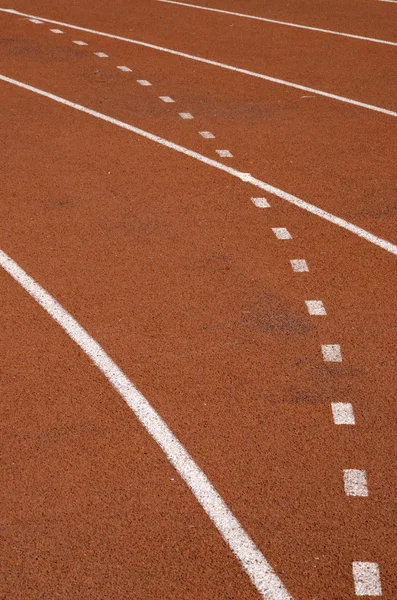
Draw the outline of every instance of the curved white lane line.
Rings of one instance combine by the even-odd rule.
[[[242,565],[254,585],[265,600],[293,600],[265,558],[234,516],[201,469],[197,465],[186,450],[152,406],[102,348],[66,310],[13,260],[0,249],[0,264],[61,327],[91,360],[122,397],[141,423],[161,448],[176,470],[191,490],[193,494]]]
[[[163,3],[183,6],[188,7],[235,16],[256,20],[262,21],[274,24],[318,32],[366,41],[393,46],[397,46],[397,42],[388,41],[376,38],[367,37],[358,35],[341,32],[320,28],[282,21],[252,15],[244,13],[239,13],[207,6],[204,6],[181,2],[174,0],[156,0]],[[380,0],[383,1],[395,1],[393,0]]]
[[[345,97],[323,91],[298,84],[249,70],[229,65],[216,61],[196,56],[140,41],[90,29],[58,21],[38,17],[44,22],[55,24],[85,32],[138,45],[168,53],[174,55],[239,73],[247,75],[274,83],[311,93],[324,97],[394,117],[397,117],[397,112],[387,109]],[[5,12],[34,18],[34,16],[11,9],[0,9],[0,12]]]
[[[75,109],[135,133],[143,137],[188,156],[227,173],[245,182],[249,183],[307,211],[345,229],[391,253],[397,256],[397,245],[387,241],[363,229],[297,197],[258,179],[247,173],[242,172],[168,140],[104,114],[27,84],[0,74],[0,80],[4,81],[33,92]]]

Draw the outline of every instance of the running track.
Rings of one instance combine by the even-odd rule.
[[[376,0],[260,2],[256,0],[213,0],[200,5],[223,12],[152,0],[99,0],[95,3],[15,0],[0,12],[0,84],[2,165],[0,283],[2,292],[1,361],[2,439],[0,599],[189,599],[349,600],[361,596],[397,599],[397,462],[396,458],[397,320],[397,171],[397,6]]]

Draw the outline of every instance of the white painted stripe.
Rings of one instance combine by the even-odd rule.
[[[393,3],[397,3],[397,0],[378,0],[382,2]]]
[[[95,55],[101,58],[106,58],[109,56],[106,53],[102,52],[94,52]]]
[[[233,157],[232,153],[229,151],[225,149],[220,149],[216,150],[216,152],[219,156],[224,158],[227,157]]]
[[[89,45],[86,42],[78,40],[74,40],[76,41],[73,41],[73,43],[80,46],[84,46]]]
[[[149,81],[145,80],[137,80],[138,83],[142,86],[150,86],[152,85]]]
[[[92,361],[115,389],[123,398],[141,423],[161,448],[171,463],[190,489],[226,542],[233,551],[262,597],[269,600],[293,600],[262,554],[234,516],[208,479],[152,406],[102,348],[67,311],[4,252],[0,250],[0,264],[39,304],[61,327]]]
[[[288,230],[285,228],[272,228],[272,230],[274,233],[277,239],[283,240],[292,239],[292,237]]]
[[[331,405],[332,412],[334,423],[337,425],[355,425],[355,418],[352,404],[348,402],[332,402]]]
[[[256,207],[261,208],[266,208],[270,207],[270,205],[266,198],[260,197],[255,197],[251,198],[251,200]]]
[[[344,487],[346,495],[351,496],[355,496],[368,497],[368,489],[367,484],[366,473],[364,470],[354,469],[344,469]]]
[[[183,112],[179,113],[179,115],[182,119],[186,119],[187,120],[192,119],[194,118],[192,114],[187,112]]]
[[[393,117],[397,117],[397,112],[386,109],[320,90],[312,88],[277,78],[259,73],[229,65],[216,61],[196,56],[137,40],[86,28],[49,19],[42,19],[42,21],[59,25],[109,38],[115,39],[149,48],[210,65],[254,77],[274,83],[297,89],[319,95],[327,98],[356,106],[384,114]],[[28,17],[34,16],[11,9],[0,9],[1,12],[6,12]]]
[[[288,22],[275,20],[263,17],[260,17],[243,13],[233,12],[210,7],[181,2],[173,0],[157,0],[164,3],[178,5],[193,8],[235,16],[262,21],[274,24],[296,28],[323,33],[350,38],[371,42],[389,45],[393,46],[397,46],[397,42],[394,42],[352,34],[325,29]],[[383,1],[397,1],[397,0],[380,0]]]
[[[0,80],[30,91],[77,110],[132,132],[168,148],[176,151],[229,174],[266,192],[274,195],[319,217],[353,233],[358,236],[392,254],[397,255],[397,246],[367,231],[301,199],[254,177],[250,173],[242,172],[170,141],[109,116],[35,87],[0,74]]]
[[[294,272],[309,272],[309,269],[306,260],[302,259],[294,259],[290,260],[291,265]]]
[[[207,131],[202,131],[204,132],[200,132],[200,134],[203,138],[208,139],[215,139],[215,137],[211,132]]]
[[[342,362],[342,358],[340,346],[339,344],[328,344],[326,345],[322,345],[322,353],[324,361],[331,362]]]
[[[37,19],[33,18],[29,18],[31,19],[27,19],[31,22],[35,24],[43,24],[43,21],[41,21]],[[0,10],[4,10],[2,9],[0,9]],[[9,12],[11,11],[6,11]]]
[[[62,30],[58,29],[50,29],[50,31],[56,34],[63,34],[64,32]]]
[[[131,69],[126,66],[117,66],[117,70],[118,69],[124,72],[131,72]]]
[[[161,99],[163,102],[168,103],[174,103],[175,101],[171,98],[168,96],[160,96],[159,99]]]
[[[325,315],[327,314],[324,306],[322,301],[320,300],[310,300],[305,302],[309,315]]]
[[[373,562],[362,562],[354,561],[352,565],[355,592],[357,596],[382,596],[382,591],[380,577],[380,572],[378,564]]]

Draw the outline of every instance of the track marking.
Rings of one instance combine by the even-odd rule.
[[[291,261],[290,259],[291,266],[294,272],[309,272],[309,269],[306,260],[302,259],[292,259]]]
[[[144,427],[161,448],[171,463],[190,489],[211,520],[242,565],[254,585],[265,600],[292,600],[292,598],[262,554],[234,516],[208,479],[152,406],[102,348],[73,317],[61,305],[6,254],[0,250],[0,264],[61,327],[92,361],[112,386],[122,397]]]
[[[353,562],[352,564],[353,576],[356,596],[382,596],[382,592],[379,567],[377,563],[369,562]]]
[[[84,46],[89,45],[86,42],[78,40],[74,40],[73,43],[80,46]]]
[[[321,300],[308,300],[310,301],[305,301],[306,306],[309,314],[312,315],[325,315],[327,314],[324,306]]]
[[[251,198],[251,200],[254,205],[259,208],[266,208],[270,207],[270,205],[266,198],[258,197],[255,197]]]
[[[129,67],[125,66],[117,66],[117,70],[118,69],[124,72],[131,72],[131,69]]]
[[[149,81],[145,80],[137,80],[137,84],[138,83],[142,86],[150,86],[152,85]]]
[[[182,119],[189,120],[194,119],[193,115],[190,113],[186,112],[182,112],[178,114]]]
[[[218,149],[220,150],[216,150],[216,152],[219,156],[223,158],[227,157],[229,158],[233,157],[232,153],[229,151],[225,149]]]
[[[172,4],[214,12],[256,20],[262,21],[274,24],[307,30],[345,37],[382,44],[397,46],[397,42],[393,42],[380,39],[367,37],[358,35],[341,32],[293,23],[275,20],[242,13],[233,12],[210,7],[192,4],[171,0],[157,0],[160,2],[168,4]],[[389,2],[397,0],[380,0]]]
[[[352,404],[348,402],[332,402],[331,405],[332,412],[334,423],[337,425],[355,425],[355,418]]]
[[[159,100],[160,98],[163,102],[168,103],[174,103],[175,101],[171,98],[168,96],[159,96]]]
[[[301,199],[291,194],[253,177],[250,173],[243,172],[212,159],[161,137],[99,112],[40,89],[0,74],[0,80],[22,88],[89,115],[127,130],[175,151],[195,159],[205,164],[227,173],[266,192],[276,196],[348,231],[358,236],[392,254],[397,256],[397,246],[351,223]]]
[[[390,3],[397,3],[397,0],[378,0],[378,1]]]
[[[367,484],[366,473],[364,470],[354,469],[344,469],[344,487],[346,495],[353,496],[368,497],[368,489]]]
[[[64,32],[62,30],[58,29],[50,29],[50,31],[56,34],[63,34]]]
[[[329,344],[325,345],[322,345],[321,349],[322,349],[323,360],[327,362],[342,362],[342,358],[340,346],[339,344]]]
[[[43,21],[37,20],[39,19],[31,18],[29,19],[27,19],[31,22],[35,24],[43,24]]]
[[[204,132],[199,132],[202,137],[206,139],[215,139],[215,135],[208,131],[202,131]]]
[[[94,54],[98,57],[102,58],[106,58],[109,56],[105,53],[103,52],[94,52]]]
[[[292,239],[292,237],[288,230],[285,228],[272,228],[272,230],[275,235],[277,239],[283,240]]]
[[[298,84],[277,78],[208,59],[196,56],[133,39],[86,28],[58,21],[47,19],[42,19],[43,22],[51,23],[70,28],[134,44],[149,48],[217,67],[254,77],[281,85],[308,92],[334,100],[360,107],[394,117],[397,117],[397,112],[387,109],[348,98]],[[4,9],[0,8],[0,11],[27,17],[35,17],[31,15],[10,9]]]

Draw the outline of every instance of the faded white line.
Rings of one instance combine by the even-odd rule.
[[[324,306],[322,301],[320,300],[309,300],[305,302],[309,315],[317,315],[321,316],[327,314]]]
[[[227,157],[229,158],[233,157],[232,153],[228,150],[224,149],[219,149],[215,151],[219,156],[223,158]]]
[[[264,182],[254,177],[249,173],[242,172],[191,150],[146,131],[99,112],[40,89],[0,74],[0,80],[30,91],[64,105],[127,130],[175,151],[195,159],[207,165],[229,174],[266,192],[274,195],[302,209],[346,230],[394,255],[397,255],[397,246],[355,225],[278,188]]]
[[[91,360],[125,401],[148,432],[161,448],[171,463],[190,489],[211,520],[242,565],[254,585],[265,600],[293,600],[263,555],[245,531],[207,478],[163,420],[146,399],[102,348],[68,312],[47,292],[36,282],[14,261],[4,252],[0,250],[0,264],[61,327]]]
[[[374,562],[362,562],[356,561],[352,563],[352,567],[355,592],[357,596],[382,596],[382,590],[380,576],[380,572],[378,564]]]
[[[331,99],[384,114],[393,117],[397,117],[397,112],[387,109],[334,94],[266,75],[201,57],[196,56],[186,53],[125,37],[107,33],[62,22],[43,18],[42,21],[59,25],[109,38],[115,39],[149,48],[210,65],[264,80],[277,84],[308,92]],[[35,16],[10,9],[0,9],[0,11],[27,17],[33,17]]]
[[[86,42],[78,40],[74,40],[73,43],[80,46],[84,46],[89,45]]]
[[[322,345],[321,349],[322,349],[323,360],[327,362],[342,362],[342,356],[340,346],[339,344],[325,344],[327,345]]]
[[[352,404],[348,402],[331,402],[331,407],[334,423],[337,425],[355,425],[355,418]]]
[[[388,41],[376,38],[368,37],[325,29],[288,22],[261,17],[248,14],[235,12],[204,6],[181,2],[173,0],[158,0],[159,2],[199,9],[207,11],[219,13],[251,19],[289,27],[334,35],[371,42],[393,46],[397,46],[397,42]],[[383,1],[397,1],[395,0],[380,0]]]
[[[215,139],[215,135],[208,131],[202,131],[204,132],[199,132],[202,137],[206,139]]]
[[[270,205],[266,198],[260,197],[255,197],[251,198],[251,200],[254,205],[259,208],[268,208],[271,206]]]
[[[138,83],[142,86],[150,86],[152,85],[149,81],[145,80],[137,80],[137,84]]]
[[[182,112],[178,114],[182,119],[189,120],[194,119],[193,115],[190,113],[186,112]]]
[[[103,52],[94,52],[94,54],[98,57],[102,58],[106,58],[109,56],[105,53]]]
[[[168,96],[159,96],[159,100],[160,98],[163,102],[168,103],[174,103],[175,101],[171,98]]]
[[[366,474],[365,470],[355,469],[346,469],[343,471],[344,485],[345,494],[349,496],[353,496],[368,497],[368,490]]]
[[[56,34],[63,34],[64,32],[62,30],[58,29],[50,29],[50,31]]]
[[[308,264],[307,264],[306,260],[302,259],[292,259],[291,261],[290,259],[291,266],[294,272],[309,272]]]
[[[31,22],[35,24],[43,24],[43,21],[41,21],[37,19],[33,18],[29,18],[31,19],[27,19]],[[0,9],[0,10],[4,10],[2,9]],[[11,11],[6,11],[9,12]]]
[[[277,239],[283,240],[292,239],[292,237],[288,230],[285,228],[272,228],[272,230],[275,235]]]
[[[397,0],[378,0],[382,2],[393,3],[397,3]]]
[[[131,69],[129,67],[125,66],[117,66],[117,69],[121,70],[123,72],[131,72]]]

